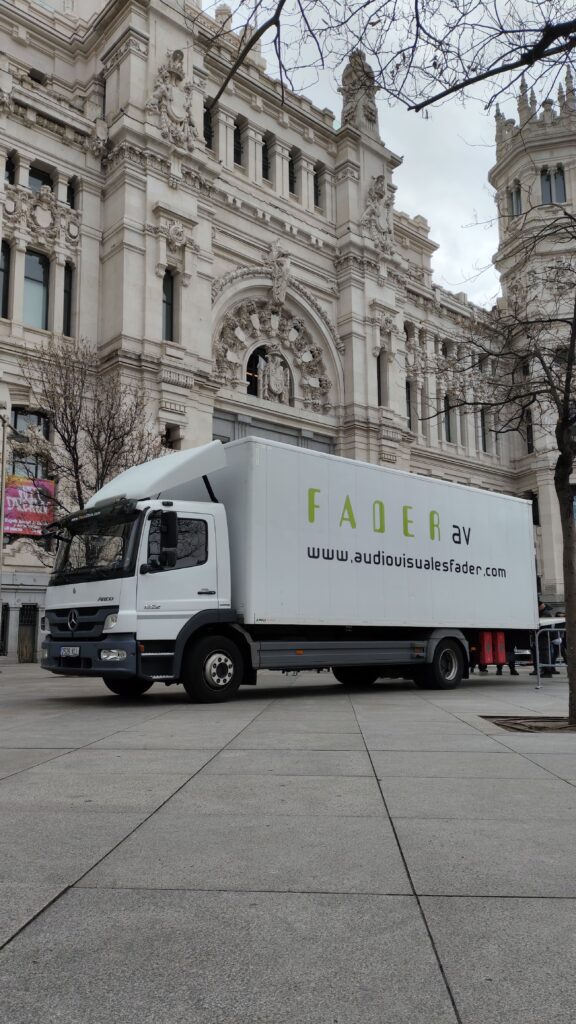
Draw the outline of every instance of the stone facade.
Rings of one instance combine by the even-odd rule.
[[[435,248],[424,216],[410,217],[395,209],[394,172],[402,160],[380,139],[373,86],[362,55],[356,53],[343,73],[341,128],[335,129],[333,113],[287,91],[266,74],[264,60],[255,52],[215,106],[209,106],[239,45],[232,32],[207,50],[206,41],[229,15],[221,6],[213,22],[193,3],[169,5],[159,0],[54,0],[53,9],[34,0],[0,1],[0,171],[0,235],[9,248],[9,280],[0,327],[0,389],[7,406],[26,407],[30,400],[18,360],[48,332],[91,339],[96,364],[104,360],[125,380],[143,387],[153,398],[159,429],[176,448],[259,433],[300,445],[504,492],[539,494],[538,565],[545,594],[559,598],[561,577],[550,467],[543,457],[525,458],[516,439],[497,438],[476,411],[435,415],[443,406],[445,383],[432,377],[410,379],[415,352],[455,352],[479,312],[463,294],[451,294],[432,282],[431,258]],[[26,307],[25,263],[27,251],[49,258],[46,325],[32,327]],[[496,189],[514,162],[500,128]],[[36,192],[29,187],[31,167],[49,176]],[[9,602],[17,606],[26,595],[14,584]],[[73,282],[71,298],[64,299],[65,275]]]

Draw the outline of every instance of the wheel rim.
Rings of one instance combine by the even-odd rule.
[[[442,679],[446,681],[453,681],[457,676],[459,667],[457,658],[454,652],[451,650],[445,649],[441,654],[439,660],[439,668]]]
[[[221,689],[227,686],[232,682],[234,675],[234,663],[231,657],[223,652],[219,651],[213,653],[205,660],[203,672],[205,680],[208,686],[213,689]]]

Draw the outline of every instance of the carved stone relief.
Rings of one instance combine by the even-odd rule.
[[[372,240],[381,253],[390,253],[392,249],[392,226],[393,190],[387,187],[384,175],[373,176],[368,190],[365,208],[360,221],[361,228]]]
[[[245,371],[248,353],[256,346],[265,348],[267,366],[262,376],[261,397],[285,404],[289,393],[287,371],[292,366],[296,379],[295,397],[305,408],[320,412],[328,412],[331,408],[329,400],[332,384],[327,372],[321,347],[314,344],[303,321],[288,313],[273,302],[253,301],[243,303],[225,316],[220,334],[215,343],[214,355],[215,373],[223,385],[236,388],[245,384]]]
[[[167,53],[167,61],[158,70],[152,96],[146,105],[146,109],[157,113],[162,137],[177,147],[192,150],[197,133],[192,114],[192,97],[193,83],[185,78],[183,53],[179,50]]]
[[[71,209],[67,204],[60,203],[49,186],[42,186],[38,193],[32,193],[27,189],[7,185],[4,209],[4,235],[9,236],[12,232],[27,233],[31,240],[50,250],[56,245],[74,249],[79,245],[81,218],[79,212]]]

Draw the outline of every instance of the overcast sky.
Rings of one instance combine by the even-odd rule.
[[[397,188],[395,208],[414,216],[421,213],[430,223],[430,237],[440,246],[433,258],[435,282],[451,291],[465,291],[472,300],[486,306],[492,305],[499,290],[498,278],[491,261],[497,246],[497,229],[493,192],[487,181],[488,172],[495,160],[494,114],[484,112],[481,102],[470,99],[466,104],[453,100],[440,107],[429,110],[428,117],[410,112],[399,106],[391,107],[383,100],[378,102],[381,137],[387,147],[404,159],[393,176]],[[339,122],[341,98],[327,75],[308,93],[316,105],[330,107]]]

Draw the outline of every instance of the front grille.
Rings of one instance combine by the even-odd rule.
[[[104,622],[108,615],[119,612],[118,606],[104,605],[100,606],[56,609],[47,610],[46,614],[50,635],[53,640],[69,641],[76,640],[97,640],[102,637]],[[68,621],[71,610],[77,613],[77,629],[71,630]]]

